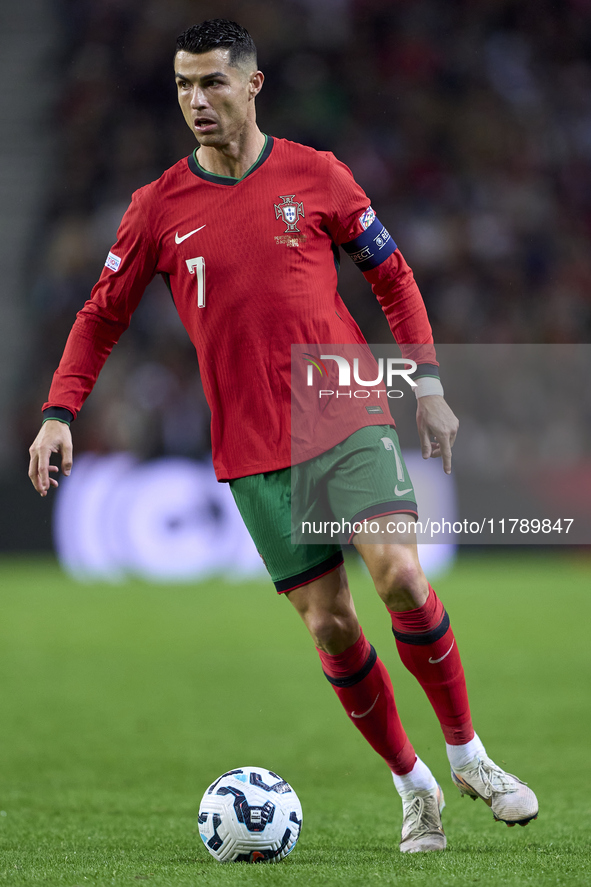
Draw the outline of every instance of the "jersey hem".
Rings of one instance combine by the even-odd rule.
[[[283,459],[272,462],[259,463],[233,470],[219,465],[214,462],[214,468],[218,482],[227,482],[252,475],[263,474],[288,468],[310,460],[326,452],[341,443],[357,431],[364,427],[386,426],[396,428],[394,420],[384,421],[385,416],[376,416],[376,421],[367,423],[348,430],[342,436],[321,447],[314,447],[303,451],[295,458],[292,454],[292,459]]]

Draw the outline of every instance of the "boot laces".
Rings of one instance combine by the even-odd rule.
[[[484,794],[487,798],[491,797],[493,793],[507,793],[515,791],[517,787],[515,783],[521,783],[521,780],[511,774],[505,772],[491,760],[479,758],[477,764],[471,770],[470,777],[474,776],[477,779],[483,784],[485,789]]]
[[[419,837],[429,833],[441,831],[440,818],[438,803],[436,798],[430,798],[426,799],[416,795],[411,801],[404,802],[404,816],[403,837],[407,839],[410,834],[414,837]]]

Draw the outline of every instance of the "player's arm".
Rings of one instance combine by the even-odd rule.
[[[47,402],[43,406],[43,425],[30,449],[29,476],[36,490],[43,496],[58,484],[54,475],[59,468],[50,465],[51,455],[61,455],[61,466],[63,474],[69,474],[72,466],[72,442],[69,424],[73,421],[94,385],[103,366],[113,347],[129,324],[133,312],[138,305],[145,288],[156,272],[157,258],[151,239],[147,236],[145,218],[135,194],[134,199],[123,219],[117,235],[117,241],[110,252],[99,280],[93,290],[90,298],[78,314],[68,338],[60,363],[54,375]]]
[[[417,423],[423,458],[442,457],[444,471],[451,474],[451,450],[457,433],[459,422],[444,399],[431,329],[424,302],[411,270],[391,236],[376,216],[364,192],[357,184],[348,168],[333,158],[329,158],[330,171],[329,202],[333,210],[329,226],[335,240],[358,266],[370,284],[385,314],[395,340],[400,345],[402,354],[418,363],[414,377],[417,382]]]
[[[445,400],[439,374],[432,334],[424,302],[411,270],[397,247],[392,254],[373,267],[364,271],[364,275],[370,284],[388,320],[393,336],[400,346],[403,356],[412,358],[417,362],[416,381],[417,411],[416,418],[423,459],[442,457],[443,469],[447,474],[451,474],[452,449],[458,431],[459,421]]]

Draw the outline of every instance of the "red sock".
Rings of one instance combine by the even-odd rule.
[[[377,753],[381,755],[394,773],[402,775],[411,771],[417,757],[401,724],[395,704],[393,689],[388,672],[361,630],[360,636],[356,642],[341,654],[331,655],[318,650],[325,675],[332,685],[348,716]]]
[[[389,611],[398,650],[404,665],[417,679],[426,693],[440,723],[447,743],[451,745],[459,745],[468,742],[474,735],[463,668],[447,613],[433,589],[429,585],[429,597],[423,606],[412,610],[400,612]]]

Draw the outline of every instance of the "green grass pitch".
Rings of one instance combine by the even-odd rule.
[[[10,885],[136,885],[142,881],[161,887],[205,885],[438,885],[589,885],[590,758],[590,556],[583,553],[507,553],[492,550],[485,555],[467,554],[436,586],[451,615],[467,674],[475,724],[493,759],[530,783],[540,797],[540,818],[525,828],[505,828],[483,803],[461,798],[451,783],[439,727],[419,687],[399,662],[386,615],[364,572],[354,562],[349,571],[363,629],[391,671],[401,716],[415,747],[442,783],[448,804],[443,817],[449,845],[446,853],[405,856],[398,852],[401,806],[385,766],[349,723],[323,674],[310,640],[287,601],[276,596],[269,582],[234,585],[214,580],[191,586],[77,584],[65,577],[51,560],[0,560],[0,883]],[[301,840],[291,856],[277,866],[219,865],[205,852],[197,831],[197,810],[204,788],[226,769],[251,764],[272,768],[295,786],[305,811]]]

